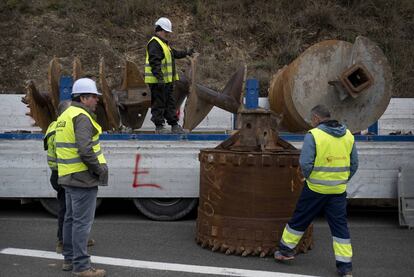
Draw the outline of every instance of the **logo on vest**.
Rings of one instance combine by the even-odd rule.
[[[327,162],[330,163],[334,161],[341,160],[346,160],[346,157],[342,156],[344,157],[327,156],[329,157],[326,157]]]
[[[57,122],[57,123],[56,127],[59,128],[60,127],[61,128],[65,127],[66,123],[66,121],[61,121]]]

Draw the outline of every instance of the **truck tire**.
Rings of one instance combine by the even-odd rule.
[[[196,207],[198,200],[197,198],[135,198],[133,201],[138,210],[147,217],[153,220],[162,221],[171,221],[178,220],[182,218],[188,214]]]
[[[55,198],[43,198],[39,200],[41,201],[40,202],[45,209],[51,214],[55,217],[57,217],[58,216],[59,206],[58,200]],[[100,198],[98,198],[96,204],[96,210],[101,205],[102,201],[102,199]]]

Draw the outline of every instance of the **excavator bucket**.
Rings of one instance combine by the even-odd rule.
[[[108,123],[111,129],[118,129],[120,125],[120,120],[116,103],[114,98],[106,81],[105,76],[105,69],[104,58],[101,58],[99,66],[99,78],[100,82],[104,108],[109,122]]]

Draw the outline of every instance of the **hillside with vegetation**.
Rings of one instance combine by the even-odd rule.
[[[393,71],[395,97],[414,97],[414,0],[301,0],[259,1],[241,0],[226,1],[220,0],[172,0],[168,1],[140,0],[1,0],[0,5],[0,93],[24,93],[25,80],[33,79],[42,91],[47,89],[47,65],[54,55],[59,57],[66,74],[70,74],[72,60],[76,55],[80,58],[87,74],[97,76],[99,57],[105,57],[108,83],[115,88],[120,87],[122,67],[125,59],[129,59],[141,66],[144,62],[146,44],[153,32],[155,20],[162,15],[170,18],[173,24],[172,46],[178,50],[193,46],[200,54],[198,74],[200,83],[215,89],[221,89],[238,65],[246,63],[248,67],[248,76],[258,78],[264,95],[271,77],[282,66],[291,62],[309,46],[326,39],[337,39],[353,42],[358,35],[363,35],[378,43],[388,58]],[[179,61],[179,68],[185,68],[185,61]]]

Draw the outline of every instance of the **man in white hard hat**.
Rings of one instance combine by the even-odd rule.
[[[87,252],[88,239],[94,218],[98,186],[108,184],[108,168],[99,141],[99,136],[102,132],[101,126],[97,123],[95,114],[99,93],[93,80],[86,78],[80,78],[74,84],[72,90],[72,104],[57,118],[55,140],[58,171],[58,183],[64,187],[66,195],[66,211],[63,228],[63,251],[64,261],[61,270],[72,271],[72,276],[91,277],[100,277],[105,276],[105,270],[92,268],[90,261],[90,257]]]
[[[173,82],[179,79],[175,64],[175,59],[180,59],[193,54],[195,50],[191,49],[180,51],[170,48],[168,41],[168,37],[172,30],[172,26],[171,22],[168,18],[162,17],[155,22],[155,34],[148,42],[146,50],[145,77],[145,83],[149,84],[151,91],[151,111],[152,115],[151,119],[154,123],[156,127],[156,133],[168,133],[168,130],[164,127],[165,119],[170,126],[172,133],[179,134],[186,133],[178,123],[178,118],[176,113],[175,100],[173,97]]]

